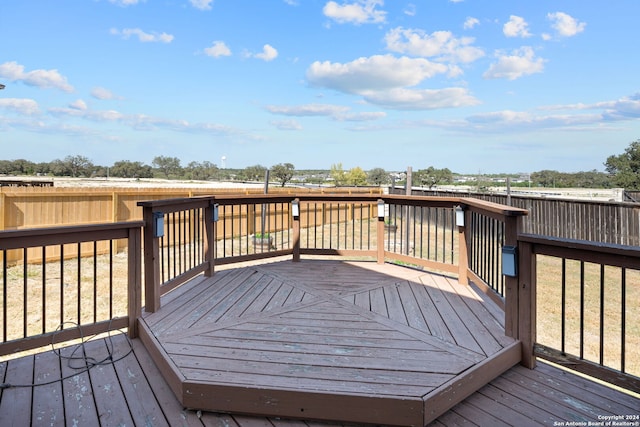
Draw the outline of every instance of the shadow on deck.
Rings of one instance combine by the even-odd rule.
[[[317,420],[395,425],[426,425],[518,363],[521,356],[520,343],[504,336],[503,311],[481,294],[449,277],[390,264],[379,265],[375,263],[307,260],[297,263],[285,261],[220,271],[210,278],[199,277],[165,296],[157,313],[145,313],[140,321],[140,337],[183,407],[208,411]]]

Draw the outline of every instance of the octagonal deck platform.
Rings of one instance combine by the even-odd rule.
[[[390,264],[379,265],[371,262],[306,260],[299,262],[284,261],[220,271],[210,278],[198,277],[164,297],[161,309],[155,313],[145,313],[140,321],[140,337],[183,407],[210,411],[319,420],[396,425],[425,425],[520,361],[520,343],[504,336],[503,311],[473,287],[460,285],[454,278]]]

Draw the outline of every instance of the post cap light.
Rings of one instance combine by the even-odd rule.
[[[459,205],[455,205],[456,221],[456,226],[460,227],[464,227],[465,225],[465,213],[463,207]]]
[[[384,220],[385,214],[385,202],[381,199],[379,199],[377,203],[377,215],[379,220]]]
[[[509,277],[517,277],[517,266],[518,262],[517,251],[517,246],[503,246],[502,251],[502,274]]]
[[[164,213],[162,212],[153,212],[153,234],[156,238],[165,236],[164,235]]]
[[[291,203],[291,207],[292,217],[297,220],[300,216],[300,208],[299,201],[298,199],[294,199]]]

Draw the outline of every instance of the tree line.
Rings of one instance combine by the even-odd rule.
[[[23,159],[13,160],[0,160],[0,175],[30,175],[72,177],[114,177],[136,179],[152,178],[225,181],[230,180],[263,182],[268,170],[271,180],[284,186],[293,180],[296,173],[295,166],[291,163],[279,163],[268,168],[259,164],[239,169],[222,169],[212,162],[206,161],[199,162],[193,161],[183,166],[179,158],[166,156],[155,156],[150,165],[137,161],[120,160],[109,166],[95,165],[89,158],[79,155],[75,155],[47,162],[38,163]],[[520,179],[511,185],[563,188],[605,188],[620,187],[629,190],[640,190],[640,140],[636,140],[627,147],[624,153],[609,156],[604,163],[605,173],[596,170],[572,173],[561,172],[553,170],[544,170],[531,173],[526,180]],[[360,186],[371,185],[378,186],[390,184],[395,178],[402,184],[402,179],[379,167],[366,171],[358,166],[345,171],[341,163],[331,165],[330,171],[323,170],[299,172],[303,183],[324,184],[328,181],[337,186]],[[447,168],[437,168],[431,166],[412,172],[412,185],[430,188],[440,185],[461,184],[470,184]]]

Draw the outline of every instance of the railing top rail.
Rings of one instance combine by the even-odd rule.
[[[520,234],[517,241],[532,244],[534,247],[534,252],[541,255],[548,255],[580,260],[607,265],[636,269],[640,269],[640,248],[636,246],[630,246],[573,239],[569,239],[538,235],[530,234]]]
[[[169,213],[174,211],[193,208],[200,208],[208,206],[214,201],[215,197],[213,196],[197,196],[189,198],[178,198],[143,201],[137,202],[137,206],[148,208],[156,209],[165,213]]]
[[[137,202],[138,206],[154,209],[165,213],[197,207],[204,207],[212,203],[218,203],[223,205],[236,204],[265,203],[288,203],[295,199],[305,202],[346,202],[377,203],[378,200],[382,200],[386,203],[405,204],[415,206],[445,207],[450,208],[457,205],[461,205],[482,210],[491,214],[509,217],[523,216],[528,214],[527,210],[467,197],[414,196],[404,195],[351,194],[323,194],[294,193],[286,195],[276,194],[248,195],[226,194],[185,198],[145,201]]]
[[[34,228],[19,230],[4,230],[0,231],[0,250],[18,249],[45,245],[84,242],[97,240],[116,239],[128,237],[129,230],[143,228],[144,221],[128,221],[123,222],[94,224],[52,227]]]
[[[483,200],[467,197],[462,197],[458,199],[463,203],[469,206],[474,207],[480,208],[483,210],[498,214],[500,215],[513,217],[514,216],[524,216],[528,215],[528,210],[509,206]]]

